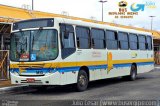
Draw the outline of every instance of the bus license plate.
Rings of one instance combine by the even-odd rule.
[[[35,82],[35,79],[34,78],[28,78],[25,80],[29,83],[31,83]]]

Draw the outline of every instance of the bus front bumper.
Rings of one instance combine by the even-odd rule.
[[[11,77],[11,84],[19,84],[34,85],[63,85],[59,82],[61,82],[60,79],[61,81],[60,73],[58,72],[54,72],[56,73],[52,73],[48,75],[42,76],[20,76],[16,74],[12,73],[10,73]]]

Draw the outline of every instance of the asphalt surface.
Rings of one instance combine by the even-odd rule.
[[[129,81],[119,78],[109,79],[91,82],[89,85],[89,87],[86,91],[82,92],[76,92],[75,89],[74,90],[72,86],[70,86],[50,87],[45,90],[38,90],[34,88],[26,87],[22,89],[14,89],[10,91],[3,93],[0,94],[0,101],[1,99],[0,106],[2,103],[2,106],[6,106],[6,103],[16,104],[18,104],[14,106],[56,106],[61,105],[59,106],[76,105],[84,105],[84,102],[84,101],[89,100],[89,102],[85,103],[85,106],[87,103],[93,106],[98,105],[99,105],[100,100],[112,100],[110,101],[123,100],[133,101],[138,100],[154,100],[151,102],[156,102],[156,105],[159,105],[160,95],[160,68],[155,68],[155,70],[150,71],[150,72],[138,75],[136,81]]]

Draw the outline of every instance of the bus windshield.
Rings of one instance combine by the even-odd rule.
[[[57,31],[53,29],[41,29],[37,30],[21,31],[12,33],[11,38],[11,46],[10,59],[13,61],[45,61],[54,60],[58,55],[58,44]]]

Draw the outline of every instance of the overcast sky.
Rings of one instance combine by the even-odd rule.
[[[95,19],[101,21],[101,3],[97,2],[100,0],[34,0],[34,10],[42,11],[46,12],[62,14],[63,11],[67,11],[70,16],[73,16],[85,18],[95,17]],[[130,8],[131,3],[144,4],[151,1],[155,3],[156,8],[153,9],[145,7],[145,10],[143,11],[139,11],[139,15],[134,17],[133,19],[115,19],[114,16],[112,16],[108,15],[108,12],[118,12],[118,2],[122,0],[106,0],[109,1],[105,3],[104,6],[104,21],[109,22],[113,22],[119,24],[130,25],[132,26],[150,29],[151,25],[151,18],[148,16],[154,15],[152,16],[156,16],[153,21],[153,29],[156,30],[160,31],[160,4],[159,0],[126,0],[128,3],[128,11],[131,11]],[[23,4],[31,5],[32,1],[33,0],[0,0],[0,4],[2,4],[17,7],[22,7]]]

